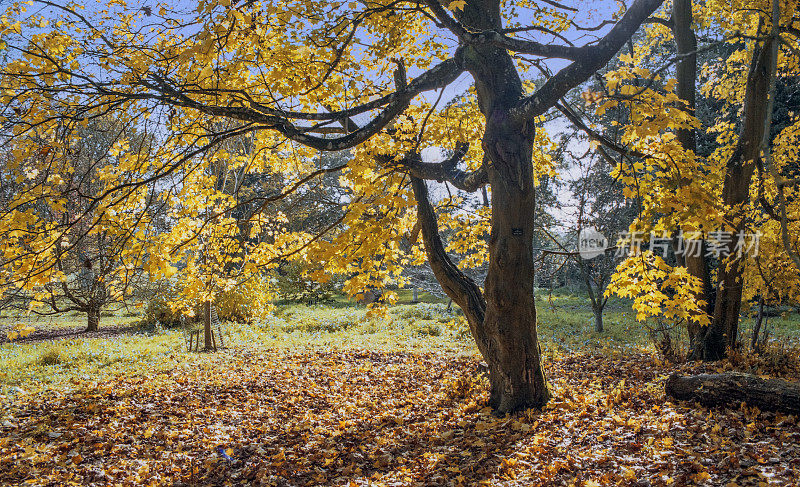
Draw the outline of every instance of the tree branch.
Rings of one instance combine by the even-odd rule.
[[[394,118],[405,110],[414,97],[423,92],[447,86],[455,80],[464,70],[459,49],[455,57],[442,62],[409,82],[405,88],[394,92],[357,109],[320,113],[305,113],[295,112],[285,114],[279,110],[252,103],[247,106],[229,106],[211,105],[195,100],[158,75],[150,75],[153,82],[141,81],[142,86],[154,91],[149,97],[174,105],[194,109],[206,114],[263,124],[292,140],[313,148],[326,151],[337,151],[353,147],[366,140],[389,124]],[[318,127],[299,127],[290,122],[290,118],[317,120],[337,121],[381,106],[384,110],[362,127],[337,138],[325,138],[308,135]]]
[[[513,115],[522,120],[529,120],[546,112],[571,89],[577,86],[607,63],[624,45],[647,18],[662,4],[664,0],[637,0],[622,18],[599,43],[580,48],[581,52],[573,63],[559,71],[532,95],[522,100],[514,110]]]
[[[456,265],[451,261],[445,250],[439,234],[435,211],[428,198],[428,191],[425,181],[412,176],[411,181],[415,199],[417,204],[417,218],[429,264],[437,280],[445,292],[464,312],[482,355],[486,356],[485,344],[488,341],[482,326],[485,314],[486,303],[480,289],[475,282],[458,269]]]
[[[415,178],[426,180],[435,180],[439,182],[447,182],[459,189],[469,192],[476,191],[488,183],[488,174],[484,166],[472,172],[460,170],[457,166],[467,152],[469,143],[458,143],[453,155],[445,161],[434,163],[424,163],[418,153],[411,153],[398,160],[393,160],[388,156],[378,157],[379,162],[386,166],[396,165],[405,169]]]
[[[451,17],[437,0],[426,0],[426,3],[441,24],[456,35],[463,44],[489,44],[515,52],[541,56],[577,60],[583,52],[583,48],[539,43],[539,42],[514,38],[497,31],[470,32],[455,19]]]
[[[566,104],[556,103],[555,107],[564,114],[571,123],[584,132],[593,140],[598,142],[612,150],[620,154],[627,156],[633,156],[645,159],[646,155],[638,151],[625,148],[617,144],[603,135],[593,130],[585,124],[575,112]]]

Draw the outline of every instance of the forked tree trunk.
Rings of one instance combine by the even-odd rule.
[[[589,273],[585,263],[580,259],[578,263],[587,289],[587,293],[592,306],[595,325],[595,331],[599,333],[604,331],[603,318],[603,312],[606,301],[604,299],[602,293],[602,289],[598,289],[599,295],[595,293]]]
[[[491,193],[492,214],[489,244],[489,264],[485,285],[485,298],[479,298],[484,311],[471,312],[478,307],[471,303],[473,289],[480,295],[477,286],[459,272],[434,241],[439,239],[434,212],[419,205],[429,206],[424,182],[416,181],[414,187],[426,250],[437,278],[450,297],[465,310],[473,335],[488,366],[491,387],[490,406],[500,413],[545,406],[550,396],[542,366],[536,328],[536,312],[533,289],[534,278],[533,245],[535,198],[533,179],[532,150],[534,126],[514,119],[510,112],[523,96],[522,84],[511,58],[505,50],[489,46],[469,47],[465,50],[464,57],[467,67],[476,80],[479,107],[486,118],[486,127],[482,143],[484,152],[488,159],[487,170]],[[461,20],[477,29],[499,28],[499,10],[492,15],[466,7]],[[454,270],[449,275],[436,268],[443,265]],[[421,220],[432,219],[432,225]]]
[[[644,19],[660,5],[660,0],[637,1],[603,40],[581,52],[572,64],[547,81],[533,97],[526,97],[514,60],[506,49],[488,41],[503,29],[500,1],[469,1],[453,13],[460,25],[453,26],[452,20],[438,2],[426,2],[438,17],[463,39],[475,39],[475,42],[461,42],[456,56],[475,81],[478,106],[486,122],[482,143],[485,169],[491,189],[492,212],[489,245],[489,265],[485,285],[485,300],[478,287],[454,266],[444,251],[424,181],[413,177],[412,181],[423,239],[431,267],[444,290],[464,311],[479,349],[488,364],[491,387],[490,404],[499,414],[545,405],[550,396],[542,366],[536,326],[536,310],[533,291],[534,277],[533,246],[535,199],[532,158],[536,115],[542,115],[570,90],[590,77],[618,51]]]
[[[93,332],[98,331],[101,315],[101,308],[98,306],[91,306],[87,311],[87,325],[86,332]]]
[[[472,335],[484,359],[488,364],[491,389],[490,404],[499,414],[531,407],[539,407],[545,404],[549,395],[539,359],[539,347],[536,341],[535,312],[521,316],[528,321],[510,319],[505,322],[503,312],[514,311],[515,303],[498,294],[509,288],[505,286],[489,286],[487,277],[487,297],[490,289],[495,289],[494,299],[502,301],[494,304],[494,319],[490,322],[486,302],[478,286],[455,266],[446,254],[438,232],[437,220],[428,198],[427,188],[423,180],[412,178],[412,185],[414,192],[423,241],[431,268],[446,294],[464,311]],[[531,287],[529,306],[533,306],[533,296]],[[512,292],[508,298],[515,299]],[[513,276],[508,285],[513,285]]]
[[[728,210],[725,216],[734,237],[728,247],[729,252],[733,253],[736,243],[736,234],[745,228],[745,206],[749,199],[749,188],[764,132],[764,120],[771,115],[767,111],[772,61],[771,39],[767,38],[762,45],[756,44],[748,76],[744,107],[744,121],[737,146],[727,165],[723,191],[723,202]],[[718,280],[716,290],[711,290],[708,265],[703,251],[700,256],[686,256],[685,264],[690,274],[700,279],[703,291],[696,297],[707,302],[707,311],[711,316],[711,325],[704,327],[690,322],[688,329],[690,344],[689,357],[707,360],[718,360],[724,357],[727,349],[736,347],[738,335],[738,325],[742,294],[743,259],[739,258],[722,262],[718,270]],[[696,83],[696,38],[692,28],[692,9],[690,0],[676,0],[673,4],[673,30],[679,54],[684,56],[677,64],[677,89],[679,98],[685,102],[690,111],[694,111]],[[695,151],[696,142],[694,130],[680,130],[676,136],[685,149]]]

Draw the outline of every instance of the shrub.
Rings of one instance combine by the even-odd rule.
[[[313,265],[307,262],[297,261],[291,261],[282,265],[278,271],[276,281],[278,293],[284,299],[291,301],[312,303],[332,301],[340,284],[337,279],[331,278],[326,282],[320,282],[310,276],[312,272],[321,273],[321,267]]]
[[[36,360],[36,364],[46,366],[61,364],[64,360],[61,349],[55,346],[53,346],[46,349],[40,353]]]
[[[147,325],[155,325],[157,322],[164,326],[177,326],[181,324],[181,312],[173,309],[170,304],[178,299],[179,291],[177,284],[171,280],[160,280],[147,293],[145,310],[141,323]]]
[[[267,279],[263,278],[254,278],[231,289],[222,293],[215,301],[218,316],[220,320],[251,323],[254,321],[262,319],[272,311],[274,307],[272,303],[273,293],[272,286]]]
[[[420,335],[429,336],[439,336],[442,334],[442,330],[440,326],[433,324],[426,324],[417,329],[416,333]]]
[[[454,314],[452,311],[448,311],[447,306],[443,304],[415,304],[407,307],[399,312],[399,317],[403,319],[426,320],[434,320],[442,322],[448,322]]]
[[[309,332],[324,332],[331,333],[345,330],[365,323],[366,314],[363,309],[328,309],[323,311],[318,308],[302,306],[294,306],[290,308],[279,308],[276,313],[280,322],[279,327],[286,332],[302,331]]]
[[[218,318],[222,320],[251,323],[264,317],[272,311],[273,288],[266,278],[261,277],[249,280],[219,294],[214,301]],[[172,280],[162,280],[149,293],[142,324],[151,326],[157,323],[167,327],[180,325],[184,311],[174,305],[182,301],[180,283]],[[199,319],[202,315],[202,303],[197,303],[194,310],[194,319]]]

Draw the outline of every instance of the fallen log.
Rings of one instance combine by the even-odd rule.
[[[717,374],[705,374],[686,376],[671,375],[666,382],[665,389],[668,396],[681,400],[694,400],[706,406],[737,406],[742,402],[765,411],[772,411],[800,415],[800,383],[793,382],[777,379],[763,379],[753,375],[732,372]]]

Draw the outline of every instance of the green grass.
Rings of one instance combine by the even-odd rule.
[[[446,303],[428,296],[429,301],[417,304],[400,304],[389,308],[385,314],[370,315],[364,307],[345,301],[330,305],[281,304],[268,318],[253,324],[224,324],[225,341],[231,348],[225,353],[239,353],[242,349],[310,351],[324,349],[366,349],[378,351],[443,351],[458,355],[478,355],[461,311],[455,306],[448,310]],[[130,332],[104,337],[77,336],[59,340],[0,344],[0,392],[17,385],[27,390],[67,386],[78,381],[100,381],[114,375],[146,375],[155,371],[195,365],[210,359],[207,354],[187,353],[182,329],[142,328]],[[610,298],[604,314],[605,332],[595,333],[592,312],[584,296],[561,294],[537,295],[539,336],[545,356],[583,350],[621,351],[634,348],[651,348],[646,326],[636,322],[628,301]],[[84,318],[78,314],[42,319],[7,314],[0,318],[0,329],[6,330],[23,320],[39,328],[58,329],[85,326]],[[773,317],[766,323],[771,336],[780,341],[800,341],[800,315],[790,313],[783,317]],[[100,327],[131,325],[139,319],[126,310],[117,310],[115,316],[104,318]],[[742,340],[749,341],[753,318],[742,318]]]
[[[386,316],[369,316],[365,307],[342,303],[338,306],[288,304],[277,307],[273,315],[260,322],[250,324],[224,323],[224,339],[232,354],[243,348],[307,350],[322,349],[421,350],[446,350],[458,353],[474,353],[474,347],[464,324],[457,321],[458,313],[447,311],[444,304],[395,305]],[[120,374],[145,376],[155,370],[164,370],[204,361],[208,355],[187,352],[183,329],[141,328],[133,332],[109,337],[78,336],[50,341],[25,341],[0,344],[0,388],[20,386],[27,390],[67,385],[74,381],[101,381],[106,377]],[[49,320],[29,320],[33,326],[54,330],[84,326],[82,317],[69,315]],[[129,325],[137,320],[120,312],[118,316],[101,320],[101,330],[110,326]],[[1,329],[7,329],[22,320],[8,316],[0,320]]]
[[[537,310],[539,337],[546,347],[568,352],[580,349],[591,349],[643,347],[648,345],[647,333],[643,324],[637,323],[629,302],[614,298],[610,298],[604,310],[604,330],[601,334],[595,331],[594,316],[587,298],[582,296],[559,294],[544,294],[537,297]]]
[[[449,301],[447,298],[436,296],[424,291],[418,291],[418,301],[421,303],[446,303]],[[395,291],[398,297],[398,300],[397,304],[412,304],[413,290],[409,289],[400,289]]]
[[[100,380],[108,374],[139,374],[171,366],[183,350],[182,337],[179,333],[171,331],[154,334],[137,334],[116,338],[78,338],[45,342],[23,343],[9,343],[0,345],[0,382],[6,385],[39,388],[52,384],[68,382],[72,379],[89,380]]]

